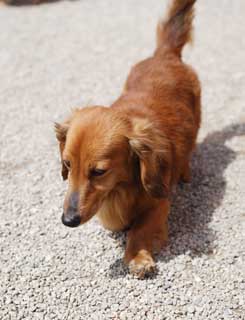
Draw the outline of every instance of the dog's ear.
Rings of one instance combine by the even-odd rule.
[[[70,121],[67,121],[62,124],[56,123],[54,125],[55,129],[56,137],[59,143],[60,155],[61,159],[61,163],[62,167],[61,174],[63,178],[63,180],[67,180],[68,176],[68,171],[67,167],[63,164],[63,152],[65,147],[66,137],[69,127]]]
[[[161,131],[154,126],[154,124],[144,119],[135,119],[133,123],[132,133],[129,137],[129,143],[133,151],[138,156],[140,167],[140,176],[142,184],[148,194],[155,198],[164,198],[168,197],[170,191],[171,177],[171,153],[170,146],[168,141]]]

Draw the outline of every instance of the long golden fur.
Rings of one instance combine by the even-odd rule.
[[[56,124],[56,132],[60,147],[62,162],[62,174],[64,179],[68,178],[69,186],[65,199],[62,220],[64,224],[73,227],[84,223],[97,214],[105,228],[115,231],[129,228],[125,258],[131,272],[139,277],[143,277],[154,269],[153,251],[162,247],[167,242],[167,220],[170,207],[171,188],[180,180],[187,182],[191,179],[189,165],[191,154],[194,148],[200,123],[200,87],[198,77],[191,67],[183,63],[181,57],[182,48],[191,38],[194,0],[173,0],[167,19],[158,25],[157,34],[157,47],[153,56],[139,63],[133,67],[126,82],[123,93],[110,107],[96,106],[75,110],[63,124]]]

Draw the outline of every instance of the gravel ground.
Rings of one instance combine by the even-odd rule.
[[[203,122],[197,150],[193,158],[193,183],[178,188],[173,205],[170,220],[170,244],[158,257],[158,274],[146,280],[138,281],[128,274],[122,263],[123,249],[125,238],[123,234],[114,234],[104,230],[95,219],[75,230],[68,229],[61,224],[62,203],[66,186],[60,179],[58,150],[53,131],[53,121],[62,120],[72,106],[82,106],[93,103],[109,104],[118,96],[130,66],[153,51],[156,22],[163,12],[165,1],[131,0],[118,1],[108,0],[82,0],[78,1],[62,1],[38,6],[18,7],[0,6],[0,113],[0,248],[1,252],[0,269],[0,320],[75,319],[151,319],[155,320],[172,319],[245,319],[245,270],[244,266],[245,238],[245,203],[244,199],[245,179],[245,37],[245,0],[198,0],[194,48],[185,50],[185,59],[197,68],[203,85]]]

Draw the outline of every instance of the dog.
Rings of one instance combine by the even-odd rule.
[[[168,228],[167,223],[173,187],[181,180],[185,182],[190,182],[190,158],[195,145],[201,119],[201,87],[196,72],[189,66],[182,62],[182,50],[185,44],[191,40],[195,0],[173,0],[166,19],[157,25],[157,44],[154,54],[149,58],[138,63],[132,68],[120,97],[109,108],[99,105],[74,110],[66,121],[55,125],[56,136],[59,143],[62,166],[62,175],[69,185],[64,201],[63,224],[70,227],[76,227],[86,222],[96,215],[106,229],[114,231],[127,230],[127,241],[124,259],[131,273],[139,278],[143,278],[153,272],[156,267],[153,255],[166,244],[168,237]]]

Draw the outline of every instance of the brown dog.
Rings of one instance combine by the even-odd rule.
[[[200,85],[196,74],[193,69],[182,62],[181,57],[182,48],[191,38],[194,0],[174,0],[166,21],[159,24],[157,32],[157,48],[153,56],[139,63],[133,67],[127,80],[123,93],[111,107],[95,106],[74,111],[68,120],[61,124],[56,124],[56,132],[60,147],[63,168],[62,173],[64,179],[69,178],[69,188],[65,199],[62,220],[65,225],[72,227],[85,223],[96,214],[106,228],[115,231],[129,228],[125,257],[125,261],[133,274],[142,277],[154,269],[153,251],[160,249],[167,240],[167,221],[170,208],[170,197],[172,186],[181,179],[187,182],[190,178],[189,162],[195,143],[200,123]]]

